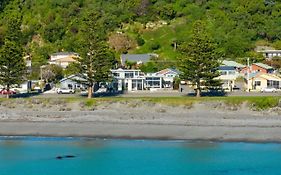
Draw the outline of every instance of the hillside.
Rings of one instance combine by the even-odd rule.
[[[218,45],[225,57],[235,59],[239,57],[252,56],[258,56],[253,53],[255,46],[260,45],[274,46],[277,49],[281,49],[281,2],[272,0],[253,0],[249,1],[241,0],[107,0],[103,1],[81,0],[25,0],[22,9],[23,20],[22,29],[24,33],[24,41],[26,48],[26,54],[31,55],[34,67],[44,63],[51,53],[61,51],[76,51],[80,28],[83,23],[83,16],[89,12],[96,12],[102,14],[102,20],[106,22],[102,29],[107,31],[110,44],[116,49],[118,54],[127,52],[132,53],[142,53],[151,52],[158,53],[162,59],[177,59],[178,53],[176,49],[179,44],[189,39],[193,22],[199,19],[203,20],[207,23],[208,31]],[[9,1],[1,1],[0,6],[0,46],[3,41],[5,33],[5,16],[10,15],[5,13],[6,9],[11,8],[22,0],[13,0]]]

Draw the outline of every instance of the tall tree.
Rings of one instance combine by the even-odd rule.
[[[110,77],[110,69],[116,64],[114,54],[109,48],[105,40],[107,38],[105,37],[106,29],[102,27],[104,22],[100,13],[90,13],[86,15],[83,21],[83,29],[79,32],[81,32],[81,36],[79,52],[80,56],[79,58],[78,56],[76,65],[79,71],[80,77],[85,80],[84,82],[88,87],[88,98],[92,98],[93,88],[94,84],[97,83],[108,80]]]
[[[7,24],[7,31],[4,38],[4,43],[0,49],[0,84],[6,88],[9,93],[9,91],[11,86],[17,84],[21,83],[24,77],[26,69],[25,62],[23,58],[22,34],[21,29],[22,18],[21,11],[21,2],[15,1],[16,6],[13,5],[12,7],[18,7],[16,8],[10,8],[9,6],[5,13],[8,15],[5,15]],[[9,94],[8,92],[7,97],[8,98],[9,98]]]
[[[181,77],[186,80],[190,81],[194,85],[196,85],[196,96],[200,98],[201,94],[202,86],[210,87],[211,86],[216,86],[220,83],[213,79],[219,75],[217,70],[220,63],[218,58],[219,56],[216,50],[215,44],[212,41],[210,37],[207,33],[205,25],[202,21],[195,21],[193,28],[192,38],[189,43],[185,43],[180,46],[181,51],[183,56],[180,60],[179,68],[182,73]]]

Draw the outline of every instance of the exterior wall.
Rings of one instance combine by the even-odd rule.
[[[274,57],[281,57],[281,51],[277,52],[264,52],[264,54],[263,54],[265,58],[269,58],[270,59]]]
[[[258,66],[254,64],[253,64],[251,68],[252,68],[252,72],[259,72],[263,73],[267,73],[269,72],[265,69]]]
[[[267,87],[267,80],[262,78],[253,78],[250,82],[251,86],[250,87],[251,90],[257,90],[259,91],[263,88]]]

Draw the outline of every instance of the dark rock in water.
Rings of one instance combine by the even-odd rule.
[[[64,157],[60,156],[57,156],[56,159],[62,159]]]
[[[77,156],[71,155],[65,155],[63,156],[57,156],[56,159],[61,160],[62,159],[66,159],[75,158]]]
[[[77,156],[71,155],[66,155],[65,158],[75,158]]]

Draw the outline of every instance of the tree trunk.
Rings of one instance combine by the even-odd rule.
[[[92,98],[93,92],[93,86],[90,85],[88,89],[88,98]]]
[[[7,90],[6,98],[9,99],[10,95],[9,96],[10,91],[9,93],[10,89],[10,87],[8,83],[7,87],[6,91]]]
[[[200,81],[201,80],[197,81],[196,86],[197,84],[196,93],[196,97],[201,97],[201,92]]]

